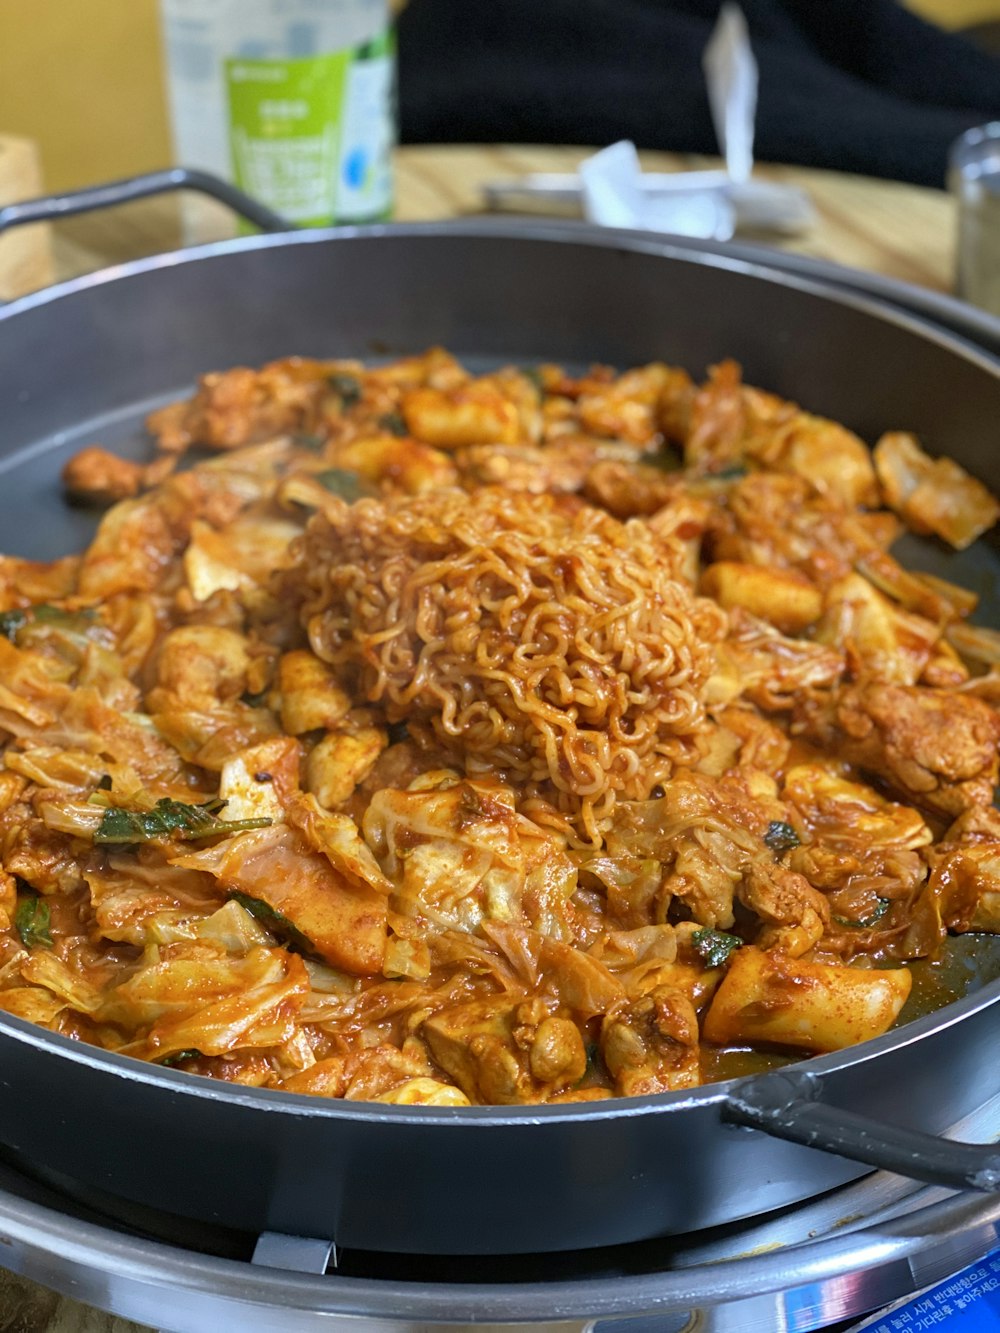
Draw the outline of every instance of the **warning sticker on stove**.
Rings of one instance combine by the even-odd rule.
[[[992,1333],[1000,1329],[1000,1250],[996,1250],[979,1262],[926,1290],[855,1326],[856,1333],[921,1333],[942,1333]]]

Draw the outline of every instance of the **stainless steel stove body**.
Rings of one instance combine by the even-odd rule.
[[[333,1252],[329,1242],[266,1233],[259,1238],[130,1208],[118,1219],[0,1163],[0,1264],[95,1307],[173,1333],[213,1333],[222,1323],[246,1333],[423,1333],[437,1329],[544,1328],[550,1333],[806,1333],[851,1319],[940,1280],[994,1249],[1000,1237],[1000,1197],[920,1186],[881,1172],[810,1202],[760,1220],[696,1234],[576,1254],[480,1258]],[[982,1140],[1000,1136],[999,1097],[952,1129],[956,1137]]]

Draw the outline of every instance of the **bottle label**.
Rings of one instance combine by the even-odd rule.
[[[394,75],[395,67],[394,36],[390,29],[382,36],[356,49],[347,71],[342,125],[341,152],[335,210],[340,221],[388,216],[392,202],[391,154],[394,143],[394,127],[396,123]]]
[[[392,90],[393,52],[389,33],[362,46],[317,56],[291,59],[231,59],[224,62],[233,178],[240,187],[299,225],[323,226],[339,221],[367,220],[387,214],[391,204]]]

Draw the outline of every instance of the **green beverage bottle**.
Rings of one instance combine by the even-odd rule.
[[[392,206],[391,151],[395,141],[394,44],[388,0],[161,0],[175,156],[179,164],[205,169],[229,179],[297,224],[311,226],[374,221],[389,216]]]

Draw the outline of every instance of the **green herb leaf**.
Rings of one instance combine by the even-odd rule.
[[[642,464],[661,472],[670,473],[681,470],[682,462],[677,452],[669,446],[663,446],[652,453],[643,455],[638,461]]]
[[[173,1067],[191,1059],[201,1058],[202,1053],[195,1049],[186,1049],[167,1056],[156,1062],[163,1067]]]
[[[389,412],[380,417],[378,423],[380,429],[399,437],[406,437],[409,433],[404,417],[398,412]]]
[[[340,469],[328,469],[314,475],[318,481],[329,491],[339,496],[348,503],[352,504],[369,493],[356,473]]]
[[[776,855],[799,846],[801,841],[794,828],[786,822],[780,821],[773,821],[769,825],[763,839],[765,843]]]
[[[725,964],[733,951],[744,943],[739,937],[710,928],[703,928],[694,932],[691,938],[695,950],[710,967],[717,967]]]
[[[724,468],[710,474],[712,480],[728,481],[740,479],[748,475],[748,470],[746,466],[739,464],[735,464]]]
[[[17,631],[27,624],[30,617],[29,612],[23,609],[12,609],[0,614],[0,631],[10,642],[16,642]]]
[[[22,896],[18,901],[14,921],[15,927],[25,948],[40,946],[51,948],[53,943],[50,931],[50,922],[51,916],[49,904],[45,899],[32,894]]]
[[[856,929],[868,929],[876,925],[887,913],[890,907],[890,900],[879,896],[875,907],[869,915],[863,918],[854,919],[833,915],[833,921],[843,926]]]
[[[94,611],[87,607],[73,612],[47,604],[38,604],[31,608],[35,620],[42,623],[77,625],[81,622],[93,622],[95,615]]]
[[[543,392],[543,383],[541,371],[539,367],[531,366],[520,367],[522,375],[529,380],[540,393]]]
[[[25,608],[16,608],[0,614],[0,633],[12,642],[16,642],[20,630],[33,623],[50,624],[80,631],[85,624],[94,621],[94,612],[88,609],[72,612],[47,604],[40,604]]]
[[[344,373],[337,373],[328,378],[329,385],[341,398],[342,409],[347,410],[354,406],[362,399],[362,389],[360,381],[355,376]]]
[[[190,805],[163,797],[150,812],[137,812],[115,807],[106,810],[94,835],[94,843],[111,845],[139,843],[172,836],[188,841],[269,826],[272,821],[268,818],[233,821],[220,820],[216,815],[226,803],[217,799],[198,805]]]
[[[388,740],[390,745],[399,744],[409,739],[409,733],[406,720],[390,723],[387,728]]]
[[[589,1041],[585,1044],[586,1065],[584,1073],[573,1086],[579,1088],[595,1078],[602,1066],[602,1059],[600,1047],[597,1042]]]
[[[239,892],[235,891],[230,893],[230,898],[234,900],[264,926],[283,939],[300,952],[311,955],[315,952],[311,943],[294,924],[291,920],[264,901]]]

